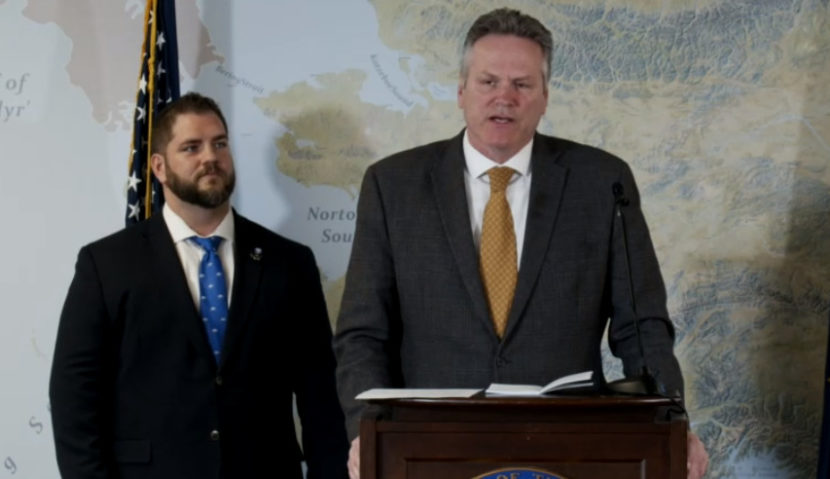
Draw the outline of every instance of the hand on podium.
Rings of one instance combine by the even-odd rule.
[[[350,479],[360,479],[360,440],[357,436],[351,443],[351,447],[350,447],[347,465]]]
[[[708,466],[709,458],[702,442],[695,433],[689,431],[687,435],[687,479],[699,479],[703,477]]]

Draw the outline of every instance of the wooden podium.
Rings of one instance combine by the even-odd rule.
[[[673,400],[656,397],[578,397],[561,396],[540,398],[477,397],[466,399],[397,399],[370,401],[371,405],[361,422],[361,479],[407,479],[540,478],[585,479],[614,478],[682,479],[686,477],[686,441],[687,419]],[[500,474],[496,470],[532,469],[543,473]]]

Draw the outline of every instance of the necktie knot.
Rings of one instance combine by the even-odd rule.
[[[206,238],[195,236],[191,236],[190,240],[197,244],[207,252],[210,253],[216,253],[219,246],[222,242],[223,238],[219,236],[213,236]]]
[[[509,182],[512,177],[515,170],[509,167],[495,167],[488,170],[488,174],[490,181],[490,187],[491,193],[501,193],[505,191]]]

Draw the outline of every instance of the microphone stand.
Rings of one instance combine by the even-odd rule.
[[[624,378],[607,383],[606,387],[613,392],[622,394],[637,395],[657,395],[666,396],[658,385],[657,381],[647,365],[643,344],[639,318],[636,305],[631,268],[629,248],[625,220],[621,206],[626,206],[630,203],[624,196],[623,185],[616,181],[611,187],[615,198],[615,215],[620,221],[623,241],[624,257],[628,283],[629,295],[634,318],[634,324],[642,365],[638,375]]]

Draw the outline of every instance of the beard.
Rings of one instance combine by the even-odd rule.
[[[182,201],[207,209],[214,209],[227,202],[231,195],[235,186],[235,174],[232,170],[227,174],[220,170],[214,164],[209,164],[196,176],[195,180],[190,181],[178,175],[166,163],[167,181],[167,187]],[[223,184],[206,189],[200,189],[198,183],[200,179],[209,174],[214,174],[219,176],[223,180]]]

